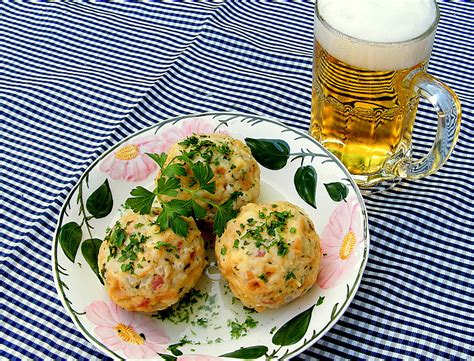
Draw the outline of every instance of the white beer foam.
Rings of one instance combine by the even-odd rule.
[[[427,59],[430,55],[435,32],[421,39],[415,39],[427,31],[436,20],[436,8],[433,0],[317,0],[317,6],[321,17],[337,31],[327,29],[316,16],[315,23],[315,37],[324,49],[336,58],[356,67],[374,70],[397,70],[411,67]]]

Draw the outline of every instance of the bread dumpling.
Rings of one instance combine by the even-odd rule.
[[[223,276],[227,280],[232,293],[246,306],[261,312],[269,308],[277,308],[307,293],[316,281],[318,275],[321,257],[321,245],[319,237],[310,218],[298,206],[285,202],[276,202],[269,204],[257,204],[251,203],[241,208],[240,212],[236,218],[228,222],[224,233],[216,239],[215,251],[219,268]]]
[[[186,237],[175,234],[171,229],[160,231],[160,227],[154,223],[158,215],[154,214],[141,215],[130,210],[126,210],[117,222],[108,231],[99,251],[98,264],[107,291],[111,299],[121,307],[129,311],[153,312],[164,309],[174,304],[196,284],[206,266],[204,242],[194,220],[190,218],[184,218],[188,225],[188,233]]]
[[[165,166],[172,162],[185,163],[177,158],[185,154],[194,163],[199,162],[209,165],[214,175],[212,179],[215,183],[215,192],[211,193],[205,190],[197,191],[196,202],[207,211],[202,220],[213,223],[217,209],[209,203],[221,205],[234,196],[233,210],[237,210],[247,203],[256,201],[260,192],[260,169],[249,148],[239,140],[227,135],[217,134],[195,134],[173,145],[169,150]],[[182,188],[196,189],[196,181],[192,174],[189,165],[185,164],[187,175],[179,176]],[[187,200],[191,198],[190,193],[181,189],[175,197],[162,197],[166,201],[172,199]]]

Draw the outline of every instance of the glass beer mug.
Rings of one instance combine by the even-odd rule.
[[[439,169],[449,156],[457,140],[461,119],[460,101],[451,89],[426,72],[439,18],[439,10],[435,0],[317,0],[316,9],[311,122],[310,133],[343,162],[360,186],[371,186],[383,181],[403,178],[416,179],[430,174]],[[412,130],[420,96],[432,103],[438,115],[438,127],[435,141],[429,153],[420,160],[411,159]]]

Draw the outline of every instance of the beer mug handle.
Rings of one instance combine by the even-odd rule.
[[[439,169],[447,160],[454,148],[459,134],[461,122],[461,106],[458,98],[454,92],[446,85],[434,77],[422,71],[410,73],[405,80],[408,87],[418,95],[426,99],[432,104],[436,111],[438,116],[438,127],[434,143],[428,154],[419,160],[414,160],[410,158],[405,158],[399,161],[394,168],[394,173],[399,177],[411,179],[418,179],[433,173]]]

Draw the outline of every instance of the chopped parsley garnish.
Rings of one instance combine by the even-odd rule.
[[[167,320],[175,324],[183,323],[187,323],[200,328],[206,328],[213,326],[213,322],[219,314],[219,304],[217,301],[217,294],[211,295],[205,294],[198,290],[193,289],[185,295],[181,301],[167,309],[158,312],[152,316],[162,320]],[[190,328],[190,332],[194,335],[196,335],[196,329]]]
[[[228,327],[230,327],[230,332],[232,340],[233,339],[237,339],[242,337],[243,336],[247,335],[248,331],[252,328],[254,328],[257,326],[258,322],[250,316],[247,316],[247,317],[244,322],[239,322],[238,319],[232,320],[228,320],[227,323]]]
[[[128,239],[129,241],[121,251],[118,261],[123,262],[127,260],[134,261],[137,259],[137,252],[143,252],[143,247],[141,246],[149,237],[139,233],[132,233]]]
[[[209,322],[210,321],[206,318],[201,318],[203,317],[199,318],[195,321],[193,321],[193,325],[196,325],[202,327],[207,327],[207,326]]]
[[[286,274],[285,279],[287,281],[291,279],[296,279],[296,278],[295,274],[291,271],[290,271]]]
[[[170,307],[164,310],[158,312],[152,315],[152,316],[157,318],[161,320],[168,320],[173,323],[176,324],[183,322],[190,323],[190,318],[194,312],[194,308],[198,303],[202,299],[206,296],[198,290],[192,289],[177,303]]]
[[[253,218],[248,218],[247,220],[247,224],[250,226],[252,226],[256,224],[258,222]]]
[[[186,337],[189,337],[185,335],[180,339],[178,343],[173,344],[169,345],[167,349],[174,355],[174,356],[169,355],[169,360],[176,360],[176,357],[174,357],[175,356],[180,356],[184,354],[183,353],[179,348],[187,344],[197,344]],[[168,355],[159,354],[163,357]]]
[[[291,212],[289,211],[284,211],[280,212],[278,211],[274,211],[270,213],[272,214],[270,215],[274,215],[280,222],[285,223],[288,218],[292,217]]]
[[[235,239],[233,244],[233,248],[238,248],[239,246],[239,240],[237,239]]]
[[[172,249],[173,250],[177,251],[177,247],[167,242],[159,241],[158,241],[155,246],[154,248],[158,249],[165,248],[169,253]]]
[[[110,257],[115,257],[119,248],[122,247],[125,241],[126,237],[127,236],[125,231],[121,226],[119,222],[116,222],[113,228],[109,230],[108,234],[106,235],[105,239],[108,243],[109,247]]]
[[[277,244],[278,249],[277,253],[279,256],[283,256],[287,254],[288,253],[289,245],[288,243],[282,240],[278,241]]]
[[[221,154],[225,156],[228,156],[232,154],[232,151],[228,143],[223,143],[217,147],[217,151]]]
[[[220,253],[222,254],[220,255],[224,255],[222,256],[226,255],[227,250],[225,246],[224,245],[221,249]]]
[[[133,273],[133,263],[125,263],[121,264],[121,271],[124,272]]]
[[[254,309],[249,307],[243,306],[244,311],[248,314],[256,313],[257,311]]]
[[[142,244],[150,237],[148,237],[140,233],[133,233],[127,237],[127,234],[119,222],[116,222],[113,228],[108,230],[108,234],[106,235],[105,240],[108,244],[109,248],[109,259],[119,257],[118,261],[122,263],[120,268],[122,272],[134,273],[134,263],[138,258],[138,253],[143,252]],[[140,268],[142,268],[140,264]]]
[[[281,233],[286,230],[288,219],[294,216],[288,211],[272,211],[268,213],[264,213],[269,209],[264,208],[264,210],[258,212],[258,220],[251,218],[247,218],[247,229],[244,235],[240,238],[244,240],[243,245],[244,246],[251,244],[247,241],[251,241],[256,248],[259,249],[263,248],[269,252],[272,247],[276,246],[278,256],[285,256],[289,250],[289,244],[282,237]],[[296,233],[296,228],[290,228],[290,233]],[[237,248],[240,244],[234,240],[234,247]],[[241,224],[241,228],[245,230],[245,225]],[[241,231],[236,232],[240,237]],[[260,252],[256,254],[260,257]],[[264,235],[268,233],[268,237]]]
[[[179,143],[188,150],[188,155],[192,160],[196,155],[200,155],[207,163],[211,163],[214,157],[214,162],[218,161],[218,157],[214,156],[217,154],[224,156],[227,160],[232,153],[232,150],[228,143],[224,142],[220,143],[216,143],[208,139],[200,139],[196,136],[192,136],[185,139]]]
[[[268,280],[265,275],[266,274],[262,274],[258,276],[259,279],[266,283],[267,281],[268,283]]]
[[[191,340],[189,340],[187,335],[184,335],[179,341],[179,345],[183,346],[184,345],[189,344],[193,344],[195,343]]]
[[[194,145],[195,145],[199,142],[199,138],[193,135],[186,138],[178,144],[188,147]]]

